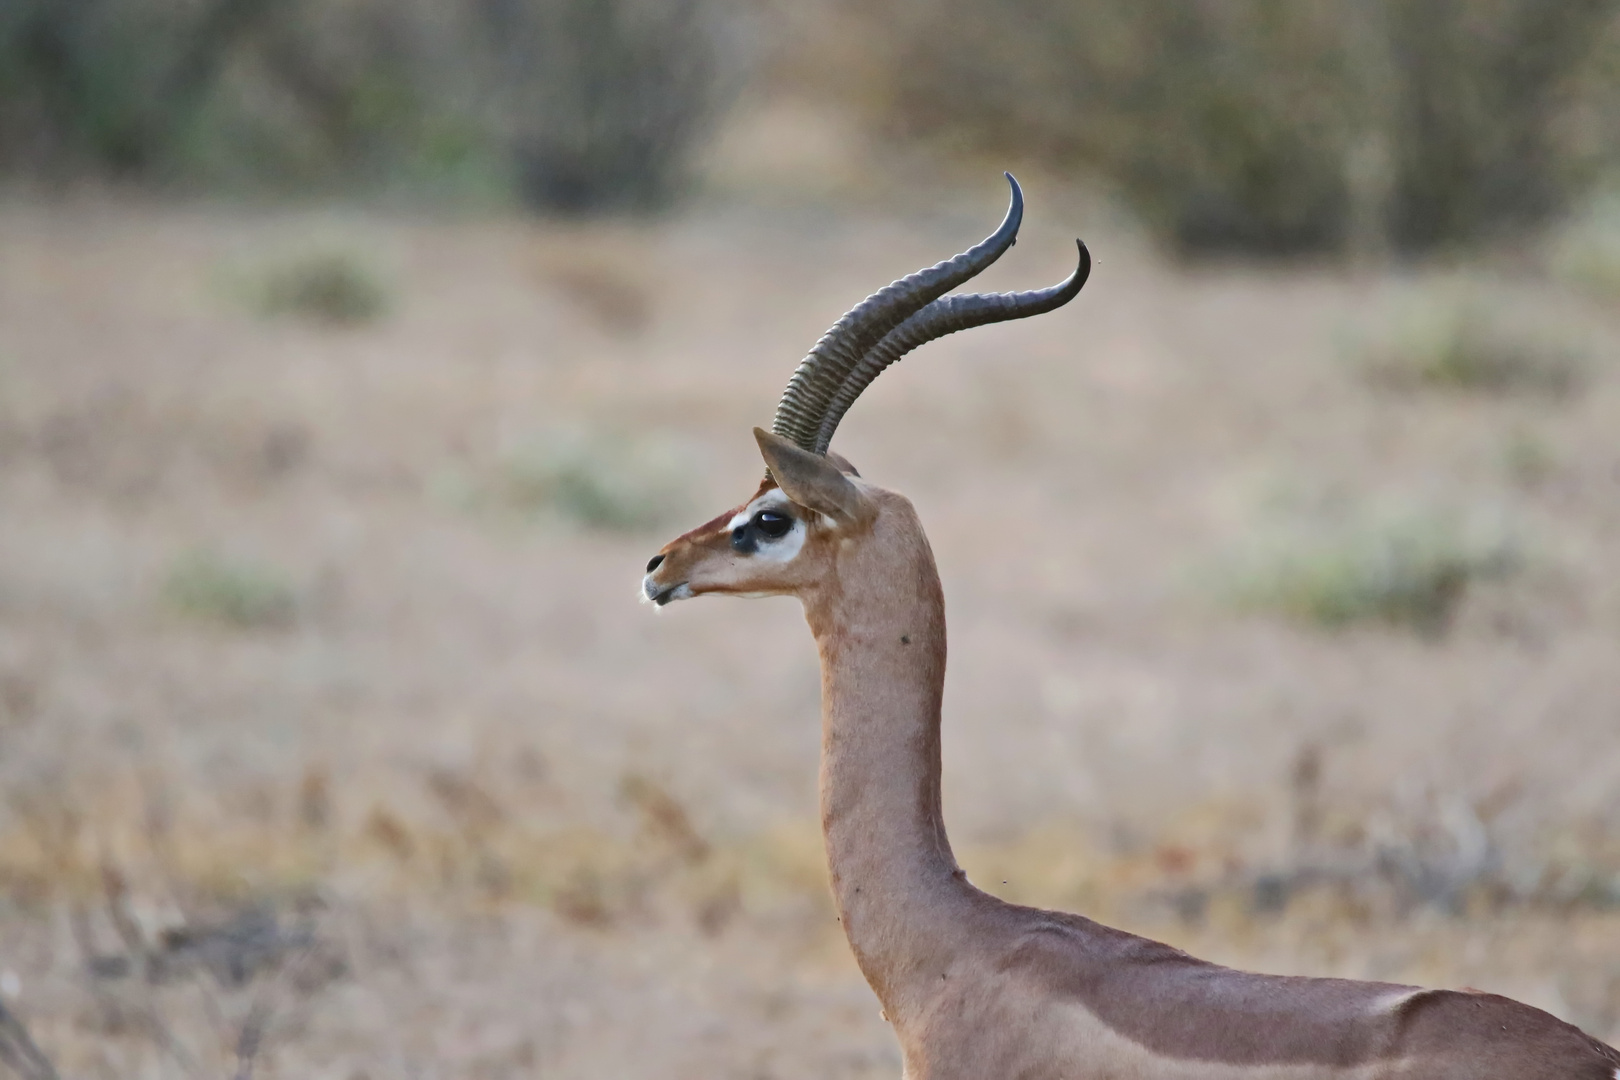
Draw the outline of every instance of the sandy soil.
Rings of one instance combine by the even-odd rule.
[[[587,226],[156,206],[87,199],[0,207],[0,995],[71,1077],[216,1076],[251,1055],[262,1077],[857,1077],[897,1075],[899,1057],[831,922],[815,829],[817,675],[810,639],[791,601],[638,605],[640,567],[666,538],[747,496],[761,468],[750,438],[809,342],[865,291],[977,240],[1002,209],[993,189],[932,214],[715,204],[668,222]],[[1421,281],[1305,267],[1170,269],[1125,235],[1066,216],[1076,204],[1032,184],[1023,241],[985,280],[997,290],[1058,281],[1080,230],[1099,257],[1091,286],[1062,314],[937,342],[883,377],[847,420],[837,444],[872,479],[910,494],[928,525],[945,580],[953,634],[946,721],[947,816],[975,879],[1005,895],[1081,908],[1233,964],[1498,989],[1620,1037],[1620,462],[1620,371],[1598,362],[1582,391],[1564,398],[1379,388],[1345,345]],[[1443,638],[1374,623],[1330,631],[1224,603],[1235,560],[1292,523],[1389,505],[1506,521],[1527,552],[1519,574],[1471,588]],[[393,299],[386,317],[355,328],[257,314],[244,284],[266,263],[318,245],[372,260]],[[201,557],[258,571],[279,599],[257,616],[175,599]],[[1506,286],[1614,352],[1620,323],[1528,276]],[[262,1047],[239,1044],[264,1018]]]

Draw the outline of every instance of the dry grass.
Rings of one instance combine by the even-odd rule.
[[[537,907],[549,910],[560,931],[600,943],[655,933],[691,936],[713,953],[763,946],[805,971],[847,978],[847,960],[828,899],[818,830],[809,819],[722,841],[700,835],[680,799],[642,774],[627,774],[620,783],[621,827],[534,829],[499,792],[498,778],[436,772],[421,778],[423,805],[443,812],[437,821],[377,803],[364,813],[342,813],[304,779],[297,794],[260,822],[221,828],[217,810],[151,806],[151,792],[110,783],[94,799],[16,803],[0,840],[0,882],[21,913],[66,911],[75,930],[66,968],[97,1008],[80,1044],[49,1041],[50,1049],[95,1073],[110,1060],[151,1060],[203,1076],[279,1059],[279,1044],[307,1036],[310,1010],[334,1007],[359,968],[342,926],[409,901],[432,920],[499,919]],[[1256,859],[1254,842],[1266,815],[1256,804],[1230,800],[1188,807],[1157,836],[1108,840],[1080,822],[1051,822],[1010,841],[968,844],[960,855],[974,882],[1014,901],[1067,908],[1208,950],[1309,932],[1311,955],[1344,958],[1375,935],[1429,970],[1464,971],[1422,953],[1437,935],[1504,922],[1523,927],[1567,922],[1620,929],[1620,852],[1601,820],[1566,825],[1515,856],[1506,842],[1521,793],[1504,793],[1476,805],[1452,798],[1406,807],[1334,805],[1322,796],[1320,752],[1313,747],[1295,770],[1290,841],[1280,857]],[[1620,981],[1604,977],[1604,957],[1562,961],[1571,1006],[1585,1022],[1613,1023],[1620,1014]]]

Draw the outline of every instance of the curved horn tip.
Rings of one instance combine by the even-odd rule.
[[[1093,259],[1088,247],[1082,239],[1076,237],[1076,242],[1080,261],[1079,272],[1082,280],[1088,278],[1093,264]]]

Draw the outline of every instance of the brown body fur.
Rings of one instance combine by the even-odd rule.
[[[823,690],[822,818],[834,897],[851,949],[900,1039],[907,1080],[1386,1080],[1620,1080],[1620,1054],[1545,1012],[1498,996],[1333,979],[1288,978],[1232,971],[1077,916],[1010,905],[973,887],[955,862],[942,822],[940,782],[940,711],[946,654],[943,596],[928,541],[907,499],[836,472],[835,466],[759,433],[762,451],[806,529],[800,549],[785,562],[756,559],[733,549],[726,515],[672,542],[650,568],[646,594],[783,593],[799,596],[820,652]],[[769,480],[747,507],[773,495]]]

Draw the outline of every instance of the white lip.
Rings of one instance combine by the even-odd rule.
[[[650,574],[643,578],[641,593],[642,601],[663,606],[673,601],[692,598],[694,595],[688,583],[682,583],[672,589],[661,589],[654,581]]]

